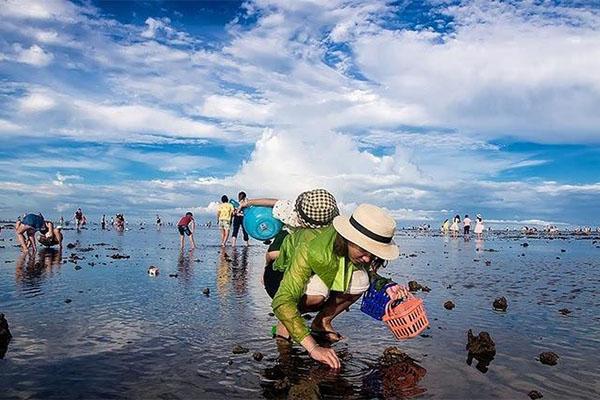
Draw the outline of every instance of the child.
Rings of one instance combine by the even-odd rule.
[[[188,236],[190,240],[191,245],[191,249],[195,249],[195,242],[193,237],[193,233],[195,229],[195,221],[191,212],[187,212],[180,220],[177,226],[180,236],[180,246],[183,250],[185,239],[184,234]]]
[[[225,246],[227,243],[230,228],[234,209],[233,205],[230,203],[228,198],[225,194],[221,198],[222,203],[218,206],[217,213],[217,218],[218,224],[221,230],[221,246]]]

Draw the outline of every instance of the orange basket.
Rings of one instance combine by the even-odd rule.
[[[382,319],[398,340],[412,338],[418,335],[426,329],[429,324],[422,300],[409,294],[403,301],[395,300],[390,301],[386,306],[385,313]]]

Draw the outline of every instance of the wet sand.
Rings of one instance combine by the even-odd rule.
[[[383,324],[360,312],[358,303],[336,320],[335,327],[348,338],[334,346],[344,364],[339,374],[309,359],[302,349],[270,339],[270,328],[275,322],[261,282],[265,246],[254,241],[252,247],[220,250],[216,230],[200,229],[195,236],[200,248],[180,254],[176,228],[163,227],[160,233],[150,227],[120,233],[98,230],[66,231],[64,252],[42,251],[32,260],[20,255],[11,230],[2,230],[0,246],[0,312],[5,314],[13,337],[0,364],[0,383],[2,399],[42,398],[47,399],[87,398],[136,399],[161,398],[276,398],[320,396],[324,398],[526,398],[533,389],[547,398],[600,398],[600,268],[600,238],[569,236],[560,238],[526,237],[513,233],[492,234],[483,241],[457,239],[403,231],[396,236],[403,255],[383,272],[400,282],[416,281],[432,290],[415,294],[424,300],[431,325],[419,338],[399,342]],[[490,333],[496,352],[483,373],[475,359],[467,363],[467,331]],[[383,352],[393,345],[403,354],[395,365],[382,364]],[[545,351],[559,355],[556,365],[543,365],[539,358]],[[493,302],[503,296],[507,300],[506,312],[494,308]],[[146,273],[152,264],[161,271],[155,278]],[[236,344],[249,351],[233,354]],[[451,310],[443,307],[448,300],[456,305]],[[80,241],[73,249],[65,245]]]

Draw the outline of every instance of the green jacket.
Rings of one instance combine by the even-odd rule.
[[[353,270],[360,267],[355,266],[348,260],[333,253],[333,245],[337,234],[332,225],[320,229],[301,229],[286,237],[282,244],[279,256],[275,262],[273,268],[285,272],[278,291],[272,302],[273,311],[279,320],[285,325],[293,339],[298,342],[302,341],[310,332],[298,310],[298,305],[305,291],[306,286],[311,276],[315,274],[319,276],[330,290],[342,292],[346,291],[349,285]]]

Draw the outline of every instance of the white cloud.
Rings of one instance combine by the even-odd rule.
[[[7,133],[12,132],[16,132],[20,131],[21,127],[18,125],[10,121],[5,120],[0,118],[0,132],[4,132]]]
[[[211,95],[206,97],[205,101],[200,110],[200,114],[210,117],[243,121],[253,123],[263,123],[268,122],[273,113],[273,108],[271,104],[265,104],[254,101],[246,96],[231,96]]]
[[[38,67],[44,67],[51,63],[54,57],[52,53],[46,51],[39,46],[35,44],[28,48],[24,48],[19,44],[15,44],[13,47],[15,53],[14,56],[14,60],[18,62],[27,64],[32,65]]]
[[[56,105],[56,101],[48,95],[42,92],[33,92],[25,97],[21,98],[19,102],[21,111],[27,113],[34,113],[46,111],[52,109]]]

